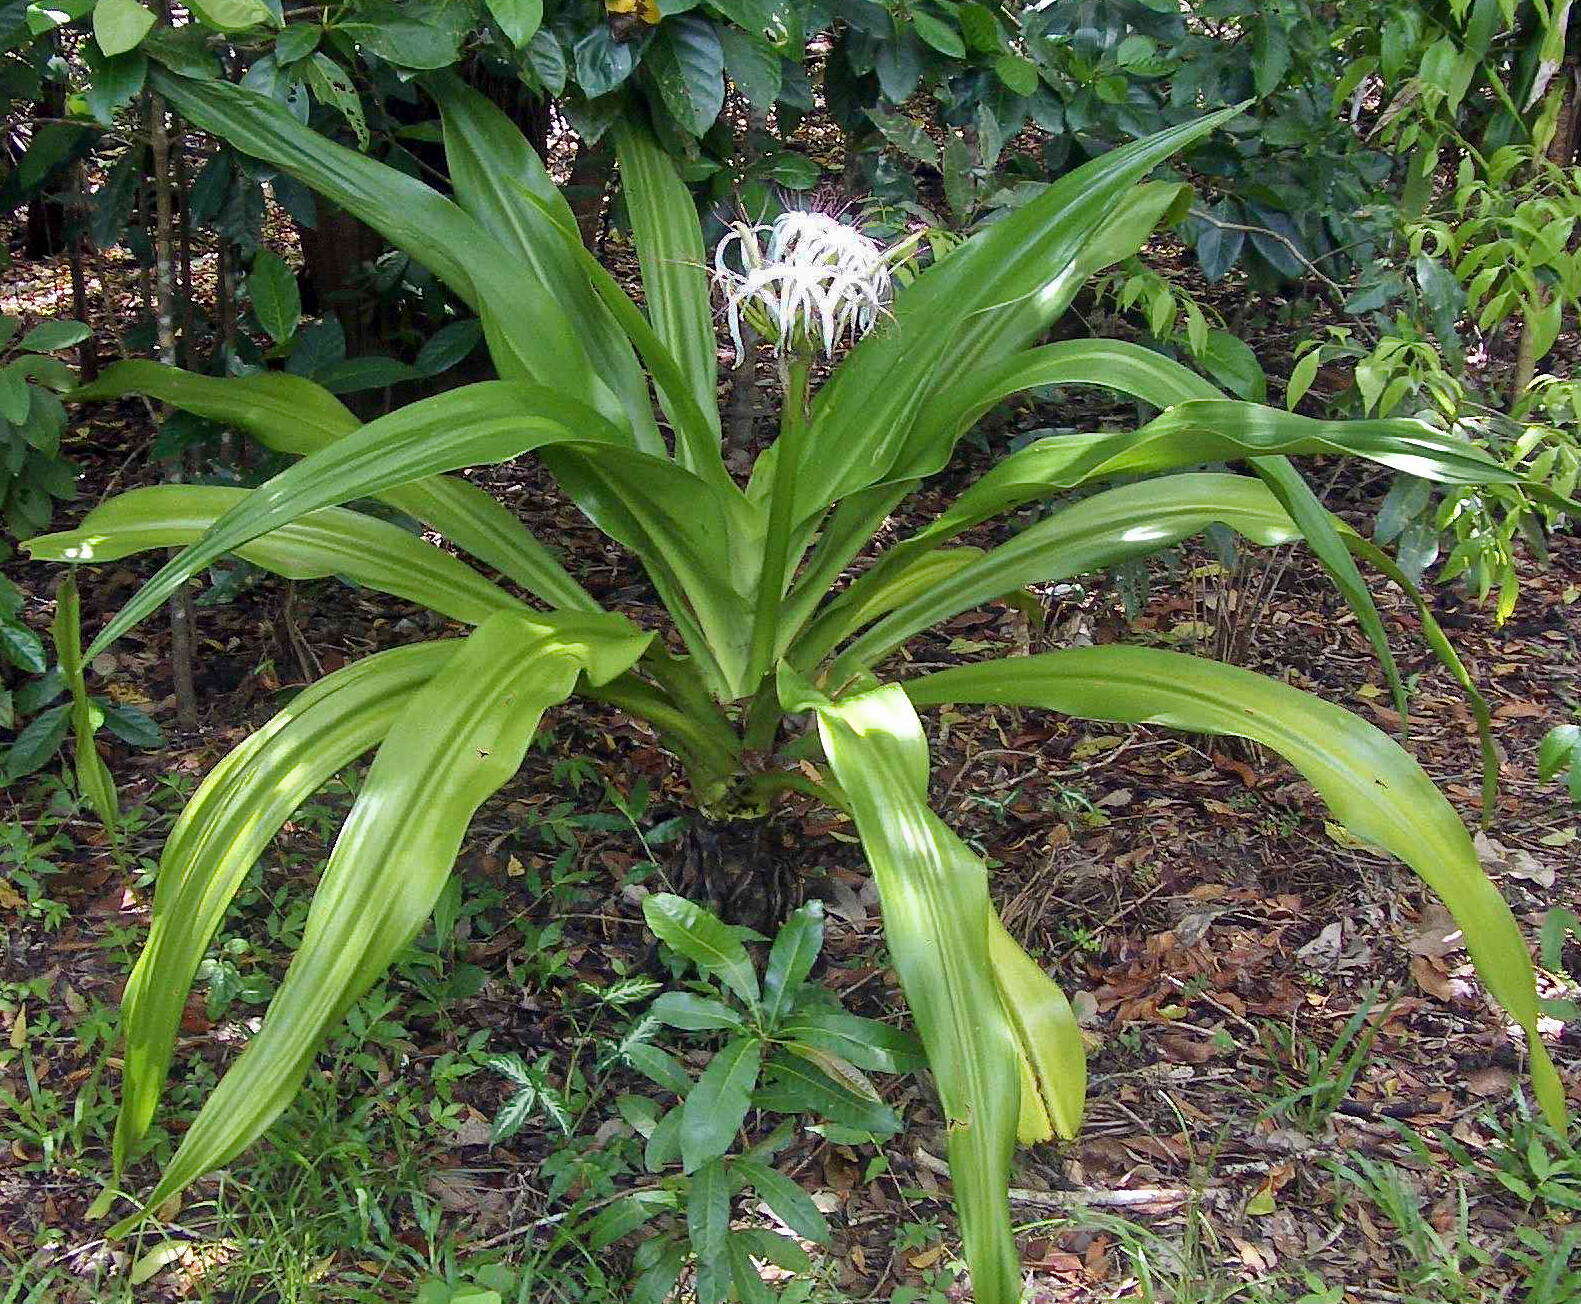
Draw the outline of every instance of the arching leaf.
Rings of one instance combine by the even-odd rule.
[[[499,610],[523,609],[524,604],[459,561],[398,526],[354,511],[336,507],[319,509],[237,547],[236,556],[294,581],[341,575],[366,586],[416,602],[452,619],[475,625]],[[22,545],[33,558],[82,564],[110,561],[144,551],[185,546],[202,538],[219,518],[245,503],[254,490],[228,487],[174,484],[145,487],[119,495],[90,512],[77,530],[36,537]]]
[[[1408,753],[1373,726],[1346,710],[1252,671],[1178,653],[1140,647],[1114,645],[1071,649],[945,670],[907,683],[906,692],[919,707],[952,703],[998,703],[1043,708],[1083,718],[1155,724],[1250,738],[1275,750],[1298,768],[1347,829],[1404,860],[1449,908],[1464,933],[1468,951],[1489,991],[1526,1033],[1534,1090],[1547,1116],[1562,1128],[1565,1112],[1563,1089],[1538,1032],[1538,1008],[1531,961],[1514,916],[1481,868],[1469,837],[1452,807]]]

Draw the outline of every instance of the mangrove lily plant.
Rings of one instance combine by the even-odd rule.
[[[642,310],[579,245],[570,211],[529,146],[497,108],[452,78],[434,77],[452,195],[316,136],[281,105],[238,85],[156,73],[157,88],[184,117],[348,209],[426,265],[480,316],[499,379],[469,384],[363,424],[322,387],[283,372],[214,379],[138,360],[119,363],[78,397],[143,394],[230,425],[299,460],[256,490],[169,485],[122,494],[91,513],[79,530],[32,541],[32,555],[81,563],[182,546],[68,668],[71,677],[223,553],[291,577],[339,575],[429,606],[471,633],[372,655],[311,685],[214,768],[172,831],[158,875],[150,937],[124,996],[124,1093],[114,1149],[118,1173],[150,1128],[191,980],[240,881],[291,812],[342,767],[369,752],[372,763],[323,871],[300,946],[257,1032],[205,1104],[132,1222],[256,1140],[291,1098],[325,1035],[425,923],[477,807],[514,774],[544,709],[574,694],[611,704],[651,726],[683,770],[698,811],[714,820],[757,817],[789,789],[825,798],[851,816],[878,884],[888,944],[949,1120],[949,1162],[976,1300],[1015,1301],[1021,1280],[1006,1198],[1014,1145],[1076,1132],[1084,1103],[1083,1046],[1065,998],[998,921],[983,861],[928,807],[929,753],[918,712],[944,704],[998,704],[1252,738],[1288,758],[1354,834],[1406,861],[1455,914],[1482,979],[1525,1035],[1535,1093],[1556,1118],[1562,1090],[1539,1038],[1532,966],[1514,917],[1482,871],[1458,816],[1404,749],[1359,718],[1274,679],[1201,658],[1139,646],[1076,647],[879,682],[913,634],[998,597],[1149,554],[1220,522],[1259,546],[1305,538],[1385,649],[1355,558],[1389,564],[1320,507],[1288,455],[1352,455],[1446,483],[1512,482],[1513,476],[1468,444],[1410,419],[1328,423],[1226,398],[1197,375],[1147,350],[1106,340],[1038,343],[1088,275],[1137,249],[1180,190],[1144,180],[1157,163],[1226,119],[1218,114],[1103,154],[891,291],[885,252],[852,231],[740,231],[720,261],[727,307],[773,328],[788,380],[778,436],[739,484],[722,459],[710,259],[688,191],[650,134],[631,120],[614,128],[620,173],[641,266]],[[848,581],[895,506],[947,462],[964,431],[1008,394],[1050,384],[1101,384],[1159,411],[1134,430],[1044,437],[1005,457],[916,533],[887,545]],[[600,606],[546,546],[481,489],[450,473],[532,453],[592,523],[641,561],[668,620],[645,628]],[[987,550],[950,544],[981,521],[1083,489]],[[501,584],[418,536],[347,505],[364,499],[398,509],[503,577]],[[860,335],[821,387],[808,384],[813,350]],[[90,736],[79,736],[79,772],[97,766]],[[1252,474],[1194,468],[1242,463]]]

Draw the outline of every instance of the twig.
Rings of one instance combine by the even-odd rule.
[[[1205,221],[1219,229],[1266,236],[1279,242],[1316,278],[1335,296],[1337,302],[1343,304],[1346,297],[1343,287],[1319,269],[1289,238],[1278,232],[1266,227],[1225,221],[1200,208],[1191,207],[1188,215]]]
[[[1086,1207],[1128,1207],[1165,1203],[1185,1203],[1202,1192],[1227,1189],[1213,1184],[1193,1191],[1176,1188],[1137,1188],[1125,1190],[1101,1190],[1085,1188],[1062,1191],[1041,1191],[1011,1187],[1008,1192],[1011,1202],[1042,1208],[1065,1210]],[[918,1146],[913,1155],[920,1166],[942,1176],[949,1176],[949,1165]]]

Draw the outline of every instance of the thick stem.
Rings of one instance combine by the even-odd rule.
[[[757,403],[757,384],[755,352],[756,334],[747,323],[742,323],[742,348],[730,375],[730,390],[724,414],[724,442],[727,453],[743,460],[750,459]]]
[[[798,476],[807,425],[810,384],[810,362],[804,357],[794,354],[780,363],[784,393],[780,434],[775,445],[775,459],[762,564],[757,583],[751,643],[751,664],[754,674],[767,674],[771,670],[788,566]]]

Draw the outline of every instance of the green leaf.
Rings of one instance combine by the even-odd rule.
[[[260,25],[272,25],[275,21],[273,11],[261,0],[193,0],[192,9],[202,21],[222,32],[233,32]]]
[[[1018,1139],[1024,1144],[1048,1140],[1057,1132],[1062,1138],[1073,1139],[1079,1131],[1086,1094],[1085,1046],[1073,1011],[1066,997],[1008,932],[995,912],[990,924],[989,950],[994,976],[1006,1015],[1015,1033],[1020,1060],[1021,1100]]]
[[[454,655],[455,642],[443,641],[380,652],[332,673],[297,695],[289,705],[228,755],[206,777],[179,818],[162,852],[149,937],[123,995],[122,1024],[125,1041],[121,1109],[115,1132],[114,1169],[119,1173],[151,1122],[172,1053],[184,1004],[195,973],[228,906],[255,861],[296,808],[338,771],[381,740],[412,694]]]
[[[301,312],[301,303],[295,275],[279,256],[267,249],[261,249],[255,256],[246,283],[254,314],[267,333],[278,343],[283,343],[294,334]]]
[[[687,1245],[683,1239],[663,1244],[656,1261],[641,1270],[632,1284],[628,1304],[664,1304],[673,1299],[676,1285],[687,1256]]]
[[[1209,330],[1206,347],[1198,358],[1204,368],[1218,382],[1243,400],[1262,401],[1267,395],[1267,380],[1264,371],[1250,347],[1237,336],[1221,330]]]
[[[331,362],[316,369],[313,379],[333,394],[354,393],[389,387],[421,375],[416,369],[388,356],[368,355]]]
[[[1353,613],[1376,653],[1392,690],[1395,709],[1404,717],[1408,706],[1405,690],[1382,617],[1334,517],[1324,507],[1299,471],[1284,457],[1254,459],[1253,468],[1281,502]]]
[[[1266,97],[1279,87],[1291,63],[1291,51],[1284,15],[1277,12],[1263,12],[1255,23],[1252,50],[1252,66],[1254,85],[1259,98]]]
[[[733,1039],[715,1055],[687,1097],[682,1108],[680,1144],[684,1172],[691,1173],[725,1153],[733,1143],[749,1108],[761,1061],[761,1043],[755,1036]]]
[[[595,415],[549,390],[498,382],[481,382],[410,404],[343,437],[283,471],[220,518],[206,534],[167,563],[107,625],[88,652],[90,660],[156,608],[190,576],[219,557],[314,510],[389,489],[432,474],[480,462],[500,461],[552,442],[597,439],[601,424]]]
[[[574,617],[563,631],[514,613],[501,613],[477,629],[422,689],[414,693],[381,744],[322,876],[299,948],[259,1030],[201,1109],[144,1208],[150,1212],[202,1173],[228,1160],[258,1137],[289,1102],[324,1036],[418,932],[446,881],[477,806],[516,772],[544,708],[565,698],[584,671],[595,680],[627,668],[648,642],[615,617]]]
[[[289,579],[306,580],[341,575],[365,586],[416,602],[453,619],[475,625],[500,610],[525,610],[523,603],[458,560],[397,525],[343,508],[328,508],[313,512],[236,548],[236,556]],[[246,503],[255,491],[230,487],[174,484],[145,487],[116,496],[90,513],[77,530],[38,537],[22,544],[32,558],[79,563],[110,562],[143,551],[180,547],[202,539],[217,520]]]
[[[736,1177],[749,1185],[787,1227],[798,1235],[817,1244],[828,1244],[831,1235],[828,1223],[811,1198],[800,1185],[766,1164],[741,1158],[732,1165]]]
[[[678,1104],[658,1119],[647,1139],[644,1149],[644,1166],[651,1173],[659,1172],[666,1166],[679,1161],[680,1154],[679,1141],[682,1107]],[[689,1078],[686,1087],[691,1085]]]
[[[993,60],[994,71],[1002,83],[1017,95],[1030,96],[1038,89],[1039,81],[1037,64],[1017,54],[1005,54]]]
[[[660,1213],[674,1208],[675,1202],[673,1193],[665,1191],[643,1191],[626,1196],[607,1206],[586,1226],[587,1247],[595,1252],[601,1251],[647,1223]]]
[[[445,68],[456,62],[459,56],[459,39],[454,30],[415,17],[403,18],[399,9],[391,5],[383,13],[371,9],[366,12],[367,21],[342,21],[334,29],[345,33],[362,46],[398,67],[421,70]]]
[[[273,450],[299,456],[316,451],[359,429],[359,419],[327,390],[301,377],[278,371],[222,380],[147,361],[133,360],[112,364],[96,381],[73,392],[73,399],[92,399],[144,394],[217,422],[242,429]],[[598,604],[575,582],[547,549],[526,530],[511,512],[480,487],[458,478],[438,476],[386,489],[377,497],[435,529],[456,545],[555,607],[598,611]]]
[[[876,105],[866,108],[867,115],[889,143],[911,158],[935,169],[941,165],[939,149],[920,124],[903,113],[890,111]]]
[[[1540,780],[1545,782],[1553,780],[1572,762],[1581,758],[1581,725],[1568,724],[1557,726],[1549,731],[1540,742],[1538,756],[1538,772]]]
[[[511,43],[519,49],[527,45],[538,31],[543,19],[543,0],[486,0],[489,12]]]
[[[1251,738],[1282,754],[1304,774],[1347,829],[1402,858],[1444,902],[1462,928],[1471,957],[1490,992],[1526,1032],[1534,1089],[1548,1117],[1561,1127],[1565,1114],[1563,1091],[1537,1030],[1538,1012],[1530,958],[1512,913],[1481,869],[1471,841],[1454,810],[1412,758],[1383,733],[1350,712],[1252,671],[1158,649],[1112,645],[1080,648],[943,671],[909,682],[905,690],[919,706],[953,703],[1005,703],[1054,710],[1079,717],[1168,726]]]
[[[721,1002],[691,993],[679,992],[666,992],[655,1000],[649,1010],[650,1016],[671,1027],[691,1031],[722,1029],[743,1029],[744,1022],[740,1015]]]
[[[596,99],[617,89],[630,75],[637,64],[632,44],[617,40],[606,23],[598,23],[575,43],[572,50],[576,84],[588,99]]]
[[[1321,350],[1314,348],[1302,355],[1292,366],[1286,389],[1285,400],[1287,409],[1294,410],[1304,396],[1308,393],[1315,378],[1322,360]]]
[[[1411,419],[1321,421],[1261,405],[1222,400],[1198,399],[1178,402],[1136,431],[1055,436],[1035,441],[1003,459],[913,539],[940,542],[967,527],[1059,488],[1073,488],[1097,478],[1150,473],[1210,462],[1297,455],[1335,454],[1357,456],[1441,482],[1473,484],[1519,483],[1519,475],[1498,464],[1472,443]]]
[[[545,291],[490,233],[458,206],[414,178],[328,140],[298,121],[287,107],[259,93],[219,79],[189,80],[157,72],[150,74],[155,85],[187,119],[244,152],[265,160],[380,231],[386,238],[434,272],[483,317],[496,364],[503,377],[535,380],[585,397],[626,431],[630,416],[592,369],[556,296]]]
[[[33,630],[12,619],[0,619],[0,653],[13,665],[27,674],[42,675],[48,669],[43,642]]]
[[[716,120],[723,106],[724,94],[724,55],[713,25],[697,17],[686,15],[663,22],[644,55],[643,66],[654,79],[664,103],[681,127],[694,136],[701,137]]]
[[[734,1284],[734,1297],[742,1304],[776,1304],[778,1297],[761,1276],[752,1259],[751,1242],[732,1232],[727,1238],[726,1247],[731,1279]]]
[[[71,717],[67,705],[59,705],[51,708],[35,716],[18,732],[5,756],[4,772],[6,780],[10,782],[35,772],[53,757],[70,731]]]
[[[888,1073],[908,1073],[926,1065],[920,1044],[911,1033],[884,1023],[838,1011],[815,1009],[794,1014],[778,1029],[778,1036],[787,1041],[819,1049],[840,1057],[864,1070]]]
[[[733,931],[701,906],[671,893],[653,893],[643,899],[642,908],[645,920],[656,936],[678,954],[693,962],[701,970],[716,977],[750,1007],[756,1008],[760,997],[757,975],[742,943]]]
[[[648,1042],[635,1042],[623,1048],[622,1055],[631,1066],[658,1085],[680,1096],[685,1096],[693,1087],[693,1079],[673,1056]]]
[[[742,1228],[732,1233],[732,1238],[745,1244],[754,1257],[775,1265],[793,1273],[807,1274],[814,1270],[811,1257],[796,1240],[764,1227]]]
[[[32,393],[22,368],[14,363],[0,369],[0,418],[18,427],[27,421],[32,401]]]
[[[1069,272],[1136,182],[1162,160],[1237,113],[1229,109],[1105,153],[1067,174],[1029,203],[996,221],[926,270],[897,295],[886,328],[863,338],[815,398],[809,457],[797,484],[797,519],[806,521],[830,503],[866,486],[929,474],[944,465],[960,429],[954,405],[937,399],[981,375],[987,366],[1030,343],[1064,310],[1079,286]],[[765,494],[773,458],[760,459],[752,480],[756,494]]]
[[[848,801],[879,891],[889,950],[922,1037],[948,1122],[950,1166],[974,1296],[983,1304],[1011,1304],[1019,1297],[1020,1270],[1011,1230],[1007,1190],[1017,1125],[1019,1089],[1017,1047],[992,976],[988,944],[991,915],[985,865],[927,807],[928,751],[918,718],[898,687],[888,686],[832,703],[814,700],[825,753]]]
[[[874,665],[919,630],[1027,585],[1071,578],[1153,553],[1218,523],[1266,546],[1290,542],[1301,534],[1276,497],[1252,477],[1220,473],[1191,473],[1153,478],[1103,491],[1056,512],[998,546],[952,570],[915,597],[899,605],[855,639],[840,656],[830,682],[840,683],[856,668]]]
[[[95,39],[105,56],[114,56],[134,48],[142,41],[156,22],[155,15],[134,0],[98,0],[93,10],[92,22]]]
[[[559,374],[549,383],[564,384],[568,376],[578,376],[594,406],[632,431],[637,447],[661,456],[665,445],[653,420],[649,391],[626,337],[590,285],[577,256],[583,251],[573,214],[540,159],[519,130],[497,105],[447,72],[424,80],[441,110],[447,166],[458,203],[510,253],[524,292],[535,296],[530,320],[524,316],[520,329],[558,332]],[[533,349],[542,350],[542,341],[532,340]]]
[[[88,338],[92,332],[89,327],[80,322],[69,320],[51,320],[39,324],[28,331],[17,346],[20,351],[28,352],[47,353],[68,347]]]
[[[85,46],[82,50],[83,61],[87,68],[89,83],[84,92],[84,100],[90,113],[103,127],[113,127],[118,113],[125,109],[132,99],[142,88],[147,76],[148,60],[144,51],[135,50],[113,58],[101,57],[94,46]]]
[[[726,69],[730,80],[756,110],[765,115],[773,108],[783,86],[783,63],[780,55],[757,37],[735,27],[722,26],[716,32],[723,49]]]
[[[422,344],[414,363],[415,369],[426,376],[433,376],[444,372],[457,365],[473,352],[482,337],[482,326],[475,318],[448,323]]]
[[[321,51],[315,51],[302,68],[302,74],[315,99],[335,109],[351,128],[356,138],[359,150],[367,150],[371,139],[361,99],[355,84],[347,71],[330,56]]]
[[[717,1159],[705,1165],[692,1176],[687,1203],[687,1230],[697,1266],[695,1289],[699,1304],[722,1304],[727,1299],[731,1280],[726,1247],[730,1215],[730,1176],[724,1162]]]
[[[717,348],[705,251],[695,204],[673,161],[644,129],[621,118],[616,125],[614,135],[626,208],[632,223],[648,315],[656,335],[675,360],[704,426],[700,429],[682,413],[668,411],[680,434],[678,460],[690,470],[729,483],[720,455],[720,431],[717,394]]]
[[[822,948],[824,927],[822,902],[811,900],[795,911],[780,929],[772,946],[765,969],[763,1011],[766,1025],[773,1029],[788,1012],[800,986],[806,979]]]
[[[950,58],[963,59],[966,53],[964,41],[954,24],[928,10],[919,7],[911,11],[911,21],[917,35],[936,50]]]
[[[305,58],[316,50],[324,30],[316,24],[303,22],[286,26],[276,37],[274,51],[277,63],[283,65]]]
[[[539,1092],[537,1087],[529,1085],[516,1091],[508,1098],[495,1115],[490,1132],[491,1144],[498,1144],[509,1139],[522,1129],[535,1111],[539,1102]]]
[[[156,722],[138,708],[125,705],[114,705],[95,698],[96,703],[104,712],[104,727],[123,741],[133,746],[146,749],[163,746],[165,741],[163,733]]]
[[[118,800],[113,780],[95,745],[95,734],[103,716],[87,695],[80,638],[80,605],[74,575],[68,573],[57,592],[57,607],[52,627],[52,634],[62,675],[72,694],[72,719],[74,735],[74,766],[78,787],[112,835],[117,826]]]
[[[764,1068],[766,1083],[758,1089],[753,1101],[758,1107],[786,1114],[810,1113],[859,1130],[882,1136],[892,1135],[900,1130],[901,1120],[889,1106],[852,1091],[794,1052],[788,1050],[774,1054]]]

